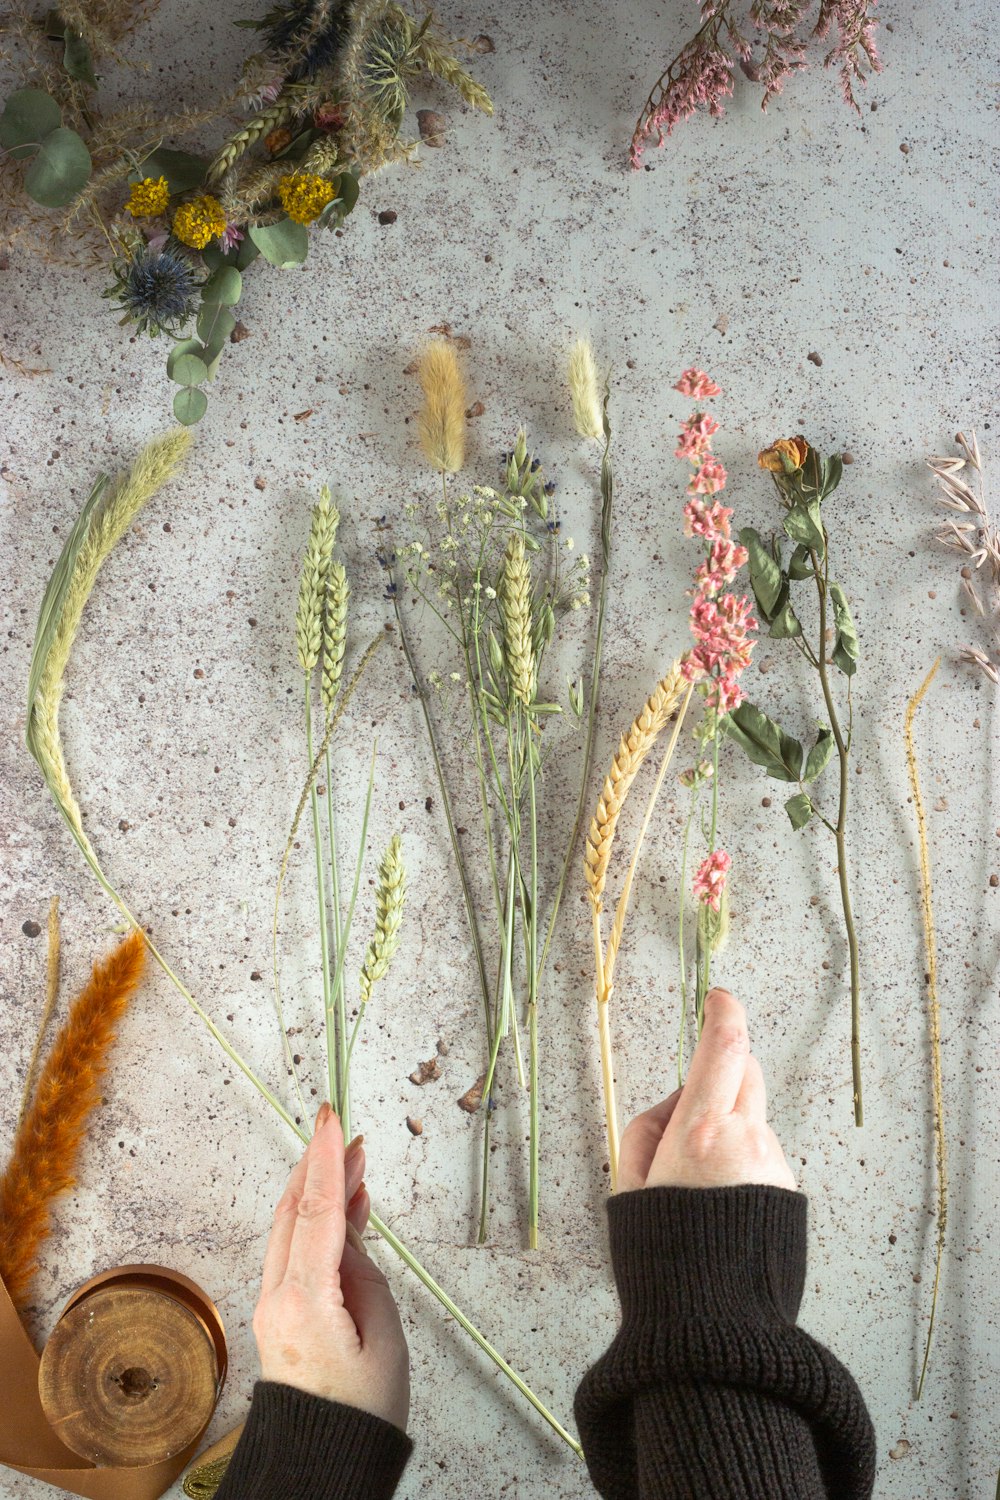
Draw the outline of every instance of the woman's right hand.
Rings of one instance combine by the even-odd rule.
[[[779,1142],[766,1121],[766,1092],[760,1065],[751,1054],[744,1007],[727,991],[715,988],[706,996],[703,1027],[684,1086],[661,1103],[636,1117],[625,1130],[620,1145],[617,1184],[618,1192],[653,1186],[718,1187],[745,1184],[770,1185],[794,1190],[796,1185]]]

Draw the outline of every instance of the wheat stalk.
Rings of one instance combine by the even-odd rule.
[[[500,582],[498,599],[502,623],[507,670],[513,693],[527,708],[534,698],[535,663],[532,636],[531,595],[531,574],[521,531],[515,531],[508,542]]]
[[[324,486],[320,499],[313,509],[311,526],[301,573],[295,623],[297,657],[303,672],[311,672],[318,662],[322,641],[324,596],[340,517],[338,509],[332,502],[329,489]]]
[[[323,625],[322,650],[321,695],[327,717],[332,713],[341,682],[346,646],[347,618],[349,599],[349,587],[345,567],[339,562],[332,562],[326,579],[326,601]]]
[[[205,174],[205,183],[208,187],[219,181],[256,142],[276,128],[295,117],[302,109],[301,102],[286,95],[255,116],[239,131],[229,138],[211,162]]]
[[[376,917],[374,934],[368,946],[361,971],[359,985],[362,1007],[368,1004],[374,984],[384,977],[398,946],[400,929],[406,894],[406,878],[400,835],[393,836],[380,864],[376,900]]]
[[[673,754],[693,688],[682,675],[679,663],[675,663],[653,691],[621,741],[604,784],[588,836],[585,854],[586,889],[591,906],[595,965],[595,984],[611,1188],[617,1189],[619,1133],[610,1026],[610,1004],[614,968],[640,852],[660,788]],[[610,858],[618,822],[629,791],[640,768],[680,704],[684,699],[650,798],[616,910],[607,950],[602,949],[600,920]]]

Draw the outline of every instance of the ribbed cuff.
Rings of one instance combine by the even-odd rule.
[[[712,1189],[657,1187],[614,1195],[608,1202],[611,1255],[625,1322],[634,1317],[776,1317],[793,1323],[802,1300],[806,1263],[807,1203],[804,1194],[775,1187],[747,1185]]]
[[[388,1500],[393,1495],[412,1450],[411,1440],[393,1424],[358,1408],[325,1399],[277,1382],[257,1382],[246,1424],[215,1500],[273,1500],[277,1496],[297,1500]]]

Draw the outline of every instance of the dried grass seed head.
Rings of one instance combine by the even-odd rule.
[[[362,1002],[367,1004],[374,986],[385,975],[398,946],[400,930],[406,895],[406,875],[400,836],[394,834],[380,864],[376,900],[376,917],[374,934],[366,952],[361,972],[359,985]]]
[[[531,605],[531,573],[522,532],[514,531],[508,542],[501,575],[498,599],[503,631],[507,672],[513,694],[527,707],[533,701],[535,666]]]
[[[311,526],[301,573],[296,618],[296,648],[299,665],[304,672],[312,671],[318,661],[322,642],[324,597],[340,515],[331,498],[329,489],[324,486],[319,500],[313,508]]]
[[[420,360],[419,375],[424,401],[419,420],[421,446],[430,463],[439,473],[455,473],[463,466],[465,452],[465,424],[466,390],[456,351],[452,343],[443,338],[428,344]]]
[[[590,341],[580,337],[574,344],[570,354],[568,375],[575,427],[580,436],[600,441],[604,435],[602,410],[599,392],[597,368]]]

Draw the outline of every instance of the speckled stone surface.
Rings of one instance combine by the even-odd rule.
[[[811,1202],[811,1258],[803,1323],[852,1365],[879,1429],[879,1500],[991,1496],[997,1467],[996,1192],[1000,788],[996,779],[997,691],[956,661],[975,624],[962,616],[956,562],[932,543],[933,492],[921,460],[973,425],[991,458],[996,420],[996,108],[990,4],[885,5],[885,69],[852,116],[820,68],[800,77],[764,118],[743,83],[724,121],[691,123],[639,174],[624,169],[624,147],[647,83],[691,28],[691,5],[622,3],[608,9],[544,2],[496,10],[442,6],[447,27],[496,42],[474,65],[497,102],[492,123],[431,92],[417,101],[449,112],[446,146],[369,181],[341,239],[322,239],[297,274],[253,267],[239,313],[251,336],[227,353],[186,473],[155,501],[101,576],[72,659],[62,725],[91,840],[170,960],[247,1057],[289,1099],[268,985],[272,884],[304,764],[290,621],[310,498],[325,478],[341,490],[359,644],[387,619],[371,523],[427,484],[407,424],[419,399],[408,364],[434,324],[468,337],[469,395],[486,409],[470,423],[470,474],[486,481],[520,421],[558,480],[565,534],[596,552],[594,457],[572,436],[560,376],[567,344],[582,329],[612,366],[619,507],[598,766],[684,637],[691,545],[680,536],[681,479],[671,437],[687,406],[669,387],[685,363],[704,364],[725,388],[715,407],[739,522],[767,526],[774,504],[753,455],[773,435],[795,430],[855,458],[829,511],[832,547],[862,634],[851,850],[864,975],[865,1129],[852,1127],[845,969],[832,850],[821,828],[792,836],[774,783],[727,751],[722,830],[735,861],[732,940],[717,972],[746,1002],[779,1136]],[[577,1378],[613,1334],[615,1315],[601,1213],[606,1190],[586,908],[573,884],[544,990],[543,1250],[522,1249],[524,1110],[499,1112],[491,1249],[472,1248],[480,1124],[455,1106],[483,1066],[480,1014],[463,919],[421,725],[400,652],[391,648],[360,692],[339,742],[337,795],[345,844],[358,838],[360,781],[376,728],[380,753],[368,871],[393,828],[405,836],[413,892],[400,958],[368,1017],[353,1092],[377,1207],[567,1421]],[[43,991],[47,898],[62,897],[65,997],[111,934],[114,913],[81,864],[23,746],[23,697],[35,617],[47,575],[98,467],[119,465],[168,419],[162,345],[127,338],[99,298],[103,275],[47,271],[15,251],[0,276],[4,352],[51,372],[30,381],[4,370],[0,506],[3,742],[0,787],[0,1135],[8,1141]],[[212,1434],[244,1414],[255,1369],[250,1320],[269,1215],[296,1147],[159,974],[151,975],[126,1022],[76,1190],[61,1203],[38,1283],[37,1331],[44,1335],[71,1289],[102,1266],[162,1261],[197,1277],[220,1303],[231,1339],[231,1375]],[[590,1493],[583,1469],[386,1251],[376,1249],[398,1293],[412,1350],[414,1454],[401,1495],[572,1500]],[[629,1113],[667,1092],[675,1065],[675,895],[683,803],[667,791],[644,866],[613,1005],[621,1105]],[[912,1402],[933,1267],[933,1137],[915,841],[902,744],[904,704],[939,651],[945,660],[918,725],[937,887],[952,1206],[936,1341],[924,1402]],[[148,88],[162,99],[193,98],[235,67],[245,37],[220,18],[194,39],[195,6],[163,0]],[[319,1078],[313,892],[305,859],[293,867],[282,929],[286,996],[309,1079]],[[815,695],[781,643],[760,643],[752,690],[803,735],[813,727]],[[440,1080],[416,1087],[407,1076],[444,1040]],[[34,1500],[42,1486],[3,1471],[2,1500]],[[566,827],[561,783],[553,777],[547,826]]]

